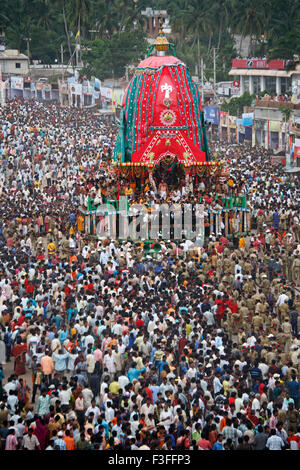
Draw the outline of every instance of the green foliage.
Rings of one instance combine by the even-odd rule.
[[[100,39],[86,43],[87,50],[83,53],[83,60],[85,64],[82,74],[88,78],[95,76],[102,80],[113,76],[120,77],[125,76],[125,67],[133,62],[137,63],[144,57],[147,48],[147,44],[145,40],[143,31],[139,29],[132,32],[127,32],[115,33],[109,38]]]
[[[283,105],[279,107],[280,112],[281,111],[283,119],[287,122],[287,120],[288,122],[292,113],[292,109],[290,107]]]
[[[286,59],[292,59],[294,54],[300,54],[300,12],[299,3],[294,0],[286,0],[281,8],[280,7],[278,0],[273,0],[274,6],[274,13],[270,27],[270,33],[268,43],[268,55],[270,59],[275,59],[279,58]]]
[[[224,111],[228,111],[230,115],[240,117],[242,116],[244,106],[245,107],[249,107],[252,105],[254,98],[255,100],[255,95],[250,95],[249,92],[245,92],[242,96],[233,98],[227,103],[223,103],[221,106],[221,110]]]
[[[27,45],[24,38],[31,37],[30,48],[33,58],[39,58],[44,62],[51,62],[60,57],[60,47],[63,43],[65,63],[69,62],[74,50],[76,32],[80,29],[80,40],[82,45],[89,45],[95,41],[100,41],[98,45],[101,57],[91,54],[86,59],[86,69],[101,71],[102,76],[108,75],[108,68],[113,69],[116,75],[124,74],[124,62],[135,61],[144,47],[144,38],[136,34],[136,30],[140,31],[145,21],[140,12],[150,6],[155,9],[166,9],[170,18],[173,35],[172,40],[176,45],[177,55],[188,64],[193,72],[202,57],[205,64],[205,77],[209,80],[213,75],[213,49],[216,48],[217,81],[227,80],[232,58],[239,54],[239,44],[235,50],[234,34],[251,37],[248,55],[266,56],[270,59],[283,58],[292,59],[294,54],[300,54],[300,13],[299,2],[295,0],[242,0],[154,0],[1,0],[0,17],[0,31],[5,33],[7,46],[26,53]],[[137,44],[137,50],[133,50],[132,41],[126,36],[132,34],[133,39],[141,40],[143,44]],[[102,41],[110,41],[104,47]]]

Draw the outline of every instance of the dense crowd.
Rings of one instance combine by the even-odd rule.
[[[183,181],[175,187],[153,186],[150,181],[130,186],[123,177],[115,177],[110,162],[117,130],[114,124],[104,122],[93,112],[15,100],[0,108],[0,139],[1,161],[0,184],[0,326],[0,433],[2,450],[173,450],[184,449],[207,450],[259,450],[300,449],[299,383],[300,351],[300,263],[299,194],[297,177],[285,173],[283,167],[273,163],[270,151],[245,145],[215,143],[210,147],[213,158],[227,162],[232,183],[230,191],[227,183],[201,178],[192,188]],[[130,201],[191,201],[203,197],[206,209],[214,209],[218,203],[215,195],[231,192],[246,195],[251,216],[251,229],[233,241],[225,236],[225,227],[207,237],[202,248],[194,248],[191,243],[164,241],[156,256],[145,256],[139,243],[109,239],[100,240],[86,235],[81,208],[87,207],[88,198],[118,197],[126,193]]]

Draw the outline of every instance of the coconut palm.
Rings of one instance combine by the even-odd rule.
[[[66,10],[68,21],[70,28],[76,33],[80,27],[80,33],[82,37],[85,37],[88,29],[92,24],[93,20],[94,2],[91,0],[74,0],[66,3]]]
[[[288,59],[292,59],[294,54],[300,54],[300,16],[299,5],[293,0],[286,0],[286,2],[279,4],[277,0],[277,8],[275,8],[275,0],[273,0],[274,4],[274,9],[273,18],[270,29],[267,47],[269,52],[268,56],[275,59],[279,58]]]
[[[227,30],[230,24],[230,20],[232,13],[232,0],[217,0],[212,3],[211,12],[211,16],[215,19],[215,23],[218,28],[218,32],[217,49],[220,50],[221,41],[223,32]]]
[[[267,2],[261,2],[261,0],[243,0],[243,3],[238,0],[232,0],[232,9],[231,24],[233,32],[241,35],[241,39],[250,36],[249,55],[253,55],[254,47],[259,37],[264,33],[265,25],[265,12],[267,7],[269,6]]]

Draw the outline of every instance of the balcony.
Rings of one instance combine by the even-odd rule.
[[[288,101],[284,101],[266,100],[256,100],[255,103],[255,107],[267,108],[278,109],[282,106],[291,108],[293,110],[299,110],[300,108],[300,103],[298,104],[292,103]]]

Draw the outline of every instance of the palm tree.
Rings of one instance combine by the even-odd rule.
[[[93,19],[93,10],[94,2],[91,0],[74,0],[67,3],[66,11],[68,20],[69,22],[70,28],[74,29],[76,34],[80,25],[80,32],[84,38],[86,35],[87,30]]]
[[[170,16],[170,22],[173,32],[178,33],[179,39],[179,44],[180,48],[182,47],[186,38],[187,32],[187,22],[186,18],[188,10],[188,0],[175,0],[170,3],[170,7],[168,9]]]
[[[255,43],[260,36],[261,36],[264,31],[265,9],[270,6],[268,5],[265,6],[261,0],[245,0],[241,3],[240,0],[232,0],[232,14],[231,21],[233,32],[241,35],[241,40],[247,36],[250,36],[249,55],[253,54],[254,46],[253,39]],[[241,48],[241,42],[240,44],[240,50]]]
[[[220,48],[222,36],[223,31],[227,29],[230,23],[230,19],[232,14],[232,4],[231,0],[216,0],[212,5],[211,16],[215,18],[215,22],[218,27],[218,34],[217,49],[219,50]]]
[[[300,54],[300,13],[298,4],[292,0],[286,0],[285,4],[278,5],[278,8],[274,10],[273,18],[269,34],[268,42],[269,58],[273,58],[292,59],[294,54]]]
[[[2,2],[0,12],[0,31],[1,33],[3,29],[4,30],[7,25],[9,20],[8,11],[9,7],[9,3],[8,0],[2,0]]]
[[[127,29],[129,24],[132,28],[133,20],[137,17],[137,13],[132,5],[128,5],[128,1],[118,0],[102,0],[96,3],[94,13],[95,28],[99,33],[100,36],[110,38],[116,32],[120,33],[123,29]]]
[[[31,36],[32,19],[30,13],[30,5],[28,4],[28,0],[16,0],[15,2],[9,3],[6,11],[6,15],[8,19],[7,25],[5,29],[6,37],[10,46],[22,50],[24,45],[24,38]]]
[[[67,16],[66,12],[68,8],[72,2],[69,0],[54,0],[61,9],[63,17],[65,32],[67,40],[67,44],[69,53],[70,61],[72,61],[72,54],[70,37],[68,25],[67,20]]]

